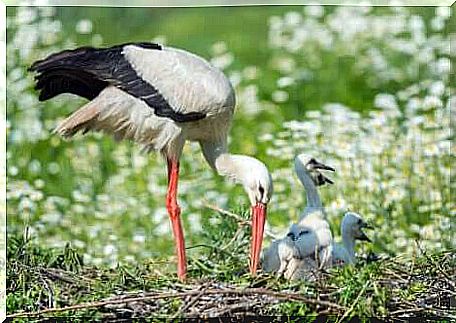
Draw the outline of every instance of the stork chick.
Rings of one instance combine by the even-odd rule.
[[[325,176],[321,171],[330,171],[334,173],[335,169],[320,162],[314,158],[304,154],[300,154],[295,159],[295,171],[306,192],[307,205],[301,215],[296,227],[301,229],[299,238],[296,241],[296,245],[302,257],[305,258],[314,255],[317,251],[319,266],[321,268],[331,266],[332,248],[333,240],[330,228],[317,188],[326,184],[333,184],[333,181]]]
[[[364,228],[369,229],[373,228],[365,222],[359,214],[352,212],[346,212],[341,223],[341,227],[342,243],[335,243],[333,246],[333,251],[332,256],[334,265],[339,265],[352,264],[356,262],[355,253],[355,248],[356,240],[365,241],[371,242],[371,241],[362,230]]]
[[[262,267],[265,272],[276,272],[279,277],[283,274],[286,269],[289,262],[294,258],[300,258],[299,252],[295,246],[294,242],[290,235],[288,235],[281,239],[274,240],[268,248],[264,251],[262,259]]]
[[[290,279],[304,278],[308,274],[310,270],[330,265],[332,252],[332,237],[329,225],[325,219],[326,218],[318,192],[317,187],[329,183],[333,183],[330,179],[324,176],[321,170],[336,171],[331,167],[327,166],[317,161],[313,158],[302,154],[296,157],[295,162],[295,169],[299,179],[305,188],[307,203],[305,210],[301,214],[299,222],[291,226],[286,237],[272,242],[271,246],[264,252],[263,263],[263,269],[267,272],[277,272],[279,276],[283,273],[285,278]]]

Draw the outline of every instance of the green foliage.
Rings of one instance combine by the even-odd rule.
[[[354,312],[361,316],[368,317],[378,317],[386,314],[385,307],[388,291],[383,287],[376,285],[376,281],[382,274],[382,263],[373,263],[373,264],[342,267],[333,278],[333,283],[337,286],[343,286],[337,299],[344,305],[348,307],[353,306]]]
[[[282,303],[277,304],[279,305],[273,306],[270,310],[270,315],[273,315],[277,313],[287,313],[284,315],[293,316],[297,316],[306,317],[308,321],[308,322],[312,322],[315,317],[312,317],[313,312],[309,309],[307,305],[300,302],[284,302]],[[292,319],[291,322],[293,321]]]

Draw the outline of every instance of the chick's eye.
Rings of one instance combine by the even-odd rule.
[[[304,230],[299,233],[300,236],[305,234],[309,234],[310,231],[308,230]]]
[[[360,219],[359,218],[357,222],[360,226],[362,224],[362,220]]]

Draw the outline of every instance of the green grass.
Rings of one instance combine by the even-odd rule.
[[[252,278],[246,271],[250,229],[240,222],[220,214],[214,214],[226,228],[224,235],[209,235],[203,242],[208,247],[205,251],[206,256],[198,258],[190,257],[188,279],[184,285],[173,275],[169,275],[169,266],[176,265],[168,259],[156,259],[131,265],[122,265],[109,269],[84,264],[78,251],[68,246],[62,249],[46,249],[37,245],[35,241],[26,241],[20,236],[9,236],[8,252],[7,311],[10,315],[17,312],[36,312],[48,308],[58,308],[101,301],[114,300],[123,297],[136,297],[165,294],[171,291],[182,292],[217,286],[229,286],[238,290],[255,289],[265,292],[289,293],[313,299],[317,298],[341,306],[338,310],[322,307],[318,308],[314,305],[299,301],[281,300],[272,303],[265,301],[261,309],[254,307],[225,313],[233,316],[244,312],[260,315],[306,316],[310,320],[325,312],[340,318],[362,318],[391,316],[397,318],[412,308],[411,315],[448,319],[456,314],[447,304],[451,299],[452,279],[456,276],[456,251],[422,255],[418,257],[391,258],[369,263],[362,261],[358,265],[331,269],[324,277],[314,282],[298,281],[290,282],[265,274]],[[170,317],[187,315],[186,303],[178,298],[166,298],[158,304],[139,300],[133,309],[124,303],[92,307],[88,305],[77,310],[43,313],[41,317],[70,317],[81,318],[89,316],[94,318],[149,317]],[[206,309],[218,310],[226,305],[217,301],[213,305],[207,304]],[[242,234],[233,242],[232,237],[238,230]],[[194,300],[197,305],[208,301]],[[130,312],[121,312],[125,308],[130,308]],[[243,301],[242,296],[238,296],[238,303]],[[258,302],[258,297],[250,302]]]

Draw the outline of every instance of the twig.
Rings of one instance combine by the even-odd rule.
[[[251,226],[252,225],[251,221],[243,219],[242,217],[237,214],[234,213],[223,209],[207,202],[206,201],[203,205],[207,208],[211,209],[220,213],[231,217],[237,221],[242,225],[247,225]],[[278,237],[267,229],[263,230],[267,236],[273,239],[278,239]]]
[[[423,309],[423,311],[427,311],[431,313],[434,313],[438,315],[451,317],[449,310],[445,309],[441,309],[423,304],[422,305],[418,305],[409,301],[405,300],[402,300],[403,302],[404,303],[412,307],[412,306],[416,308],[417,309]]]
[[[388,274],[395,277],[399,280],[403,282],[403,283],[407,283],[410,281],[406,279],[390,269],[386,268],[383,270],[385,270],[385,274]]]
[[[449,285],[454,289],[456,289],[456,285],[452,282],[452,279],[448,275],[441,267],[439,263],[434,261],[427,253],[426,250],[423,249],[419,241],[417,240],[415,240],[416,243],[418,247],[422,253],[431,264],[435,264],[436,267],[442,275],[446,278]]]
[[[87,284],[88,283],[93,282],[93,280],[85,277],[75,275],[74,273],[59,269],[55,268],[47,268],[38,266],[34,267],[29,266],[18,261],[16,264],[31,271],[48,276],[53,279],[57,279],[70,284],[80,285],[81,281]],[[78,280],[72,277],[70,276],[76,276]]]
[[[414,251],[413,255],[411,267],[409,271],[408,278],[407,280],[410,285],[412,278],[415,266],[416,255]]]
[[[345,286],[343,287],[342,287],[333,291],[332,292],[319,294],[321,298],[322,297],[330,297],[341,293],[348,288]]]
[[[226,249],[235,241],[242,231],[242,227],[239,227],[237,231],[235,233],[230,241],[222,247],[219,249],[225,251],[225,249]]]
[[[435,308],[429,307],[431,306],[421,307],[415,306],[414,308],[410,308],[402,309],[388,313],[391,316],[402,314],[420,312],[425,312],[434,313],[435,315],[439,315],[444,318],[448,318],[452,319],[456,318],[456,316],[452,315],[450,311],[448,310],[443,310]]]
[[[59,308],[51,308],[34,312],[29,312],[15,313],[7,316],[7,318],[11,318],[27,316],[37,316],[50,313],[79,310],[100,307],[109,305],[136,302],[149,300],[153,300],[169,298],[179,298],[189,296],[198,295],[202,291],[196,290],[191,291],[174,293],[165,293],[157,295],[153,295],[140,297],[134,297],[119,299],[104,300],[80,304]],[[326,301],[311,299],[298,294],[277,292],[261,288],[247,288],[245,289],[215,289],[207,290],[204,294],[206,295],[215,294],[238,295],[266,295],[277,299],[299,301],[304,303],[332,308],[339,311],[345,310],[346,308],[337,304]]]
[[[175,315],[173,315],[172,319],[176,319],[188,309],[196,303],[205,293],[209,285],[209,284],[204,285],[206,286],[202,286],[200,293],[195,296],[192,300],[184,305],[177,311]]]
[[[421,312],[425,310],[426,309],[422,308],[418,307],[419,308],[409,308],[397,310],[389,313],[389,316],[391,316],[403,314],[412,313]]]
[[[253,304],[249,302],[248,303],[234,304],[227,306],[226,307],[221,309],[218,311],[213,312],[208,316],[217,317],[232,314],[232,311],[238,310],[242,310],[242,309],[246,310],[252,307],[253,306],[258,305],[258,301]]]
[[[212,306],[215,300],[206,297],[202,297],[200,298],[206,302],[202,307],[200,307],[195,311],[191,311],[188,316],[192,316],[195,315],[199,316],[203,316],[202,314],[204,311]]]
[[[205,202],[203,205],[207,208],[211,209],[225,215],[227,215],[233,218],[240,223],[246,225],[251,225],[251,221],[244,219],[239,215],[229,211],[223,209],[215,205]]]
[[[366,289],[369,284],[369,281],[367,281],[363,286],[361,290],[354,301],[350,308],[345,312],[341,318],[337,320],[337,322],[341,322],[342,321],[351,313],[358,302],[361,296],[362,296]]]
[[[43,283],[45,289],[47,290],[48,294],[48,306],[50,307],[55,306],[54,299],[53,291],[50,287],[46,279],[40,276],[39,278]]]

